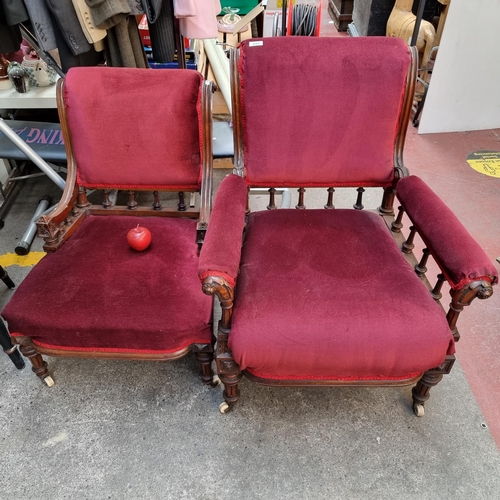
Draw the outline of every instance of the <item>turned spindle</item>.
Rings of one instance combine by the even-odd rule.
[[[364,206],[362,203],[362,199],[364,191],[365,191],[364,188],[360,187],[358,188],[357,189],[357,199],[355,205],[353,205],[353,208],[357,210],[361,210],[365,207]]]
[[[152,205],[153,210],[161,210],[162,207],[160,202],[159,199],[159,195],[158,191],[153,191],[154,201]]]
[[[439,301],[442,297],[441,289],[445,281],[445,278],[443,274],[438,274],[437,276],[437,280],[436,284],[430,293],[434,300]]]
[[[109,189],[105,189],[104,191],[103,189],[103,197],[102,206],[106,209],[112,206],[112,203],[109,197],[110,190]]]
[[[430,251],[426,248],[424,248],[422,257],[420,261],[414,268],[417,275],[421,278],[424,276],[427,271],[427,267],[426,266],[430,253]]]
[[[276,190],[275,188],[271,188],[267,191],[269,191],[269,203],[267,207],[268,210],[273,210],[277,209],[275,202],[275,196]]]
[[[328,198],[327,203],[324,207],[326,209],[334,209],[333,198],[335,190],[335,189],[331,187],[327,189],[328,194]]]
[[[402,220],[404,213],[404,209],[401,205],[398,208],[398,214],[396,220],[392,222],[391,227],[391,231],[396,233],[400,233],[403,226]]]
[[[136,200],[135,199],[135,195],[134,191],[129,191],[129,199],[127,203],[127,205],[128,209],[133,210],[137,208],[138,204]]]
[[[414,242],[415,234],[416,234],[416,230],[414,226],[410,226],[410,233],[407,239],[402,245],[402,252],[406,254],[410,254],[415,246],[413,242]]]
[[[86,189],[83,187],[79,187],[78,192],[77,198],[76,205],[79,209],[88,207],[90,204],[87,198]]]
[[[305,209],[306,207],[304,204],[304,198],[305,188],[302,188],[302,187],[298,189],[299,194],[299,198],[298,203],[295,207],[297,209]]]
[[[178,209],[178,211],[186,211],[187,207],[184,200],[184,192],[178,192],[178,197],[179,201],[177,205]]]

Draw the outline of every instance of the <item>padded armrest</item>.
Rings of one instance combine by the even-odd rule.
[[[409,176],[400,180],[397,185],[397,195],[398,199],[430,251],[440,266],[443,273],[453,289],[459,289],[471,282],[484,279],[496,284],[498,280],[498,272],[485,252],[468,232],[453,213],[435,193],[419,178],[415,176]]]
[[[212,212],[199,259],[199,276],[201,280],[209,276],[219,276],[225,279],[234,288],[239,269],[247,200],[247,187],[244,179],[232,173],[224,179],[220,185],[216,195]]]

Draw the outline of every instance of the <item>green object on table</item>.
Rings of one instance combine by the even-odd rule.
[[[245,15],[249,13],[254,7],[256,7],[259,2],[258,0],[221,0],[221,4],[222,8],[229,7],[239,10],[238,15]],[[224,15],[224,12],[221,12],[220,15]]]

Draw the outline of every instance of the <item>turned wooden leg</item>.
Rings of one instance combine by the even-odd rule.
[[[41,355],[38,353],[28,337],[17,337],[16,340],[20,345],[20,350],[23,355],[29,359],[32,365],[32,371],[49,387],[53,386],[54,382],[48,371],[48,366]]]
[[[203,383],[212,387],[216,387],[220,384],[218,377],[214,376],[212,365],[214,357],[214,347],[212,343],[208,344],[193,344],[192,349],[198,362],[200,366],[199,374],[201,379]]]
[[[203,383],[212,387],[216,387],[219,383],[218,380],[214,380],[214,373],[212,368],[212,364],[214,355],[213,352],[195,352],[195,356],[200,366],[200,370],[199,374],[201,379]]]
[[[441,365],[425,372],[420,380],[412,390],[413,406],[414,413],[419,417],[424,416],[424,404],[430,397],[429,393],[431,388],[438,384],[441,380],[444,374],[448,374],[450,373],[456,359],[454,355],[447,355]]]
[[[238,364],[232,359],[232,355],[230,352],[222,353],[218,353],[216,358],[217,368],[217,372],[224,387],[223,396],[225,401],[219,406],[220,413],[226,413],[232,410],[234,406],[239,399],[240,395],[238,385],[242,377],[242,373],[239,368]]]
[[[4,351],[10,358],[13,363],[17,369],[24,369],[25,365],[24,361],[16,347],[12,343],[11,338],[6,327],[0,318],[0,344]]]
[[[431,388],[438,384],[441,380],[443,376],[443,373],[438,373],[431,371],[429,371],[424,373],[424,374],[420,380],[417,384],[412,390],[413,405],[413,409],[416,415],[420,417],[424,415],[424,403],[429,399],[430,395],[429,393]]]
[[[225,375],[221,374],[220,377],[221,381],[224,385],[223,397],[225,401],[219,406],[220,413],[226,413],[232,410],[234,406],[239,399],[240,395],[240,392],[238,388],[238,385],[242,377],[242,373],[241,372],[236,375]]]

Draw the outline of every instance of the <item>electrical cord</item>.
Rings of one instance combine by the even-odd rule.
[[[292,12],[292,19],[291,36],[314,36],[316,32],[318,13],[318,8],[316,5],[308,4],[294,4]]]

